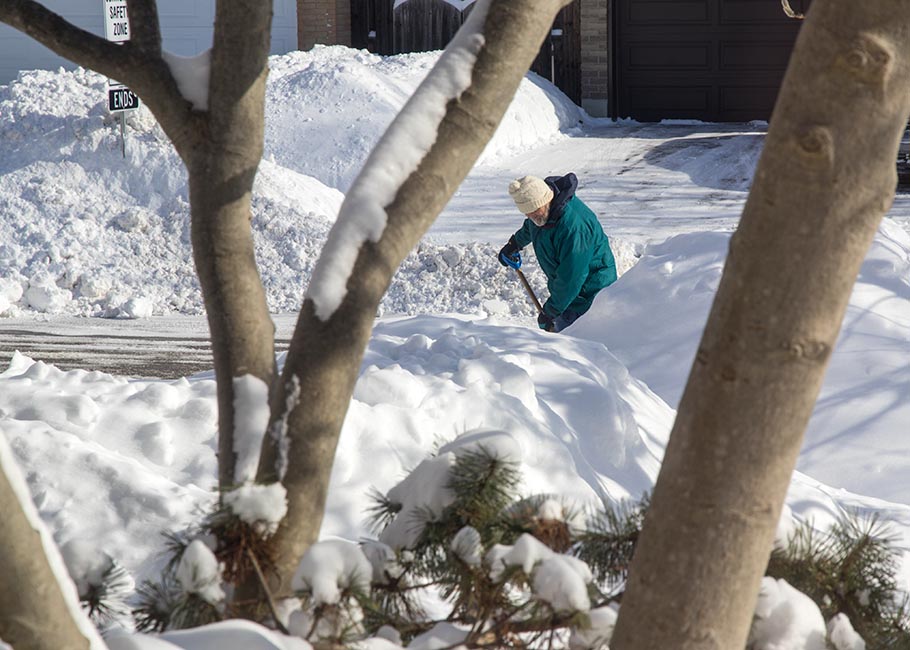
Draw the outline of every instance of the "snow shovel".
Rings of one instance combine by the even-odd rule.
[[[526,292],[537,309],[539,313],[543,313],[543,308],[524,274],[520,269],[521,263],[521,258],[520,253],[516,252],[511,256],[503,256],[502,258],[509,267],[513,269],[521,282]]]
[[[537,309],[539,313],[543,313],[543,308],[535,294],[523,272],[518,268],[513,267],[525,290]]]

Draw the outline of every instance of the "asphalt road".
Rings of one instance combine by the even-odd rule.
[[[208,339],[208,327],[204,317],[179,316],[134,320],[119,320],[61,317],[48,320],[22,319],[0,319],[0,371],[4,370],[16,351],[37,360],[52,364],[63,370],[79,369],[100,371],[127,377],[174,379],[213,369],[212,357]],[[296,315],[273,316],[276,326],[276,351],[287,350]]]

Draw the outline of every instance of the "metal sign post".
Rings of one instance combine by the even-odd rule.
[[[130,40],[130,28],[126,0],[102,0],[105,25],[105,35],[107,40],[120,43]],[[122,156],[125,158],[125,112],[137,109],[140,105],[138,96],[127,87],[109,78],[108,83],[108,110],[112,113],[119,113]]]
[[[549,46],[550,44],[551,83],[556,84],[555,59],[555,43],[554,38],[563,36],[563,29],[552,29],[550,33]]]

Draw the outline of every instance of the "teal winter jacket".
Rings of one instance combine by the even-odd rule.
[[[546,276],[550,296],[544,304],[544,312],[554,318],[569,308],[580,315],[589,309],[597,292],[617,280],[615,261],[608,239],[595,215],[575,194],[577,179],[573,172],[561,177],[549,177],[544,179],[554,192],[547,223],[540,228],[528,218],[513,236],[516,244],[521,248],[531,243],[540,266]]]

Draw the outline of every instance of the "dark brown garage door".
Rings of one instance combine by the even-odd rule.
[[[801,21],[786,17],[779,0],[614,0],[612,101],[614,117],[630,117],[644,122],[670,118],[715,121],[744,121],[769,118]],[[789,0],[793,11],[803,11],[809,0]]]

